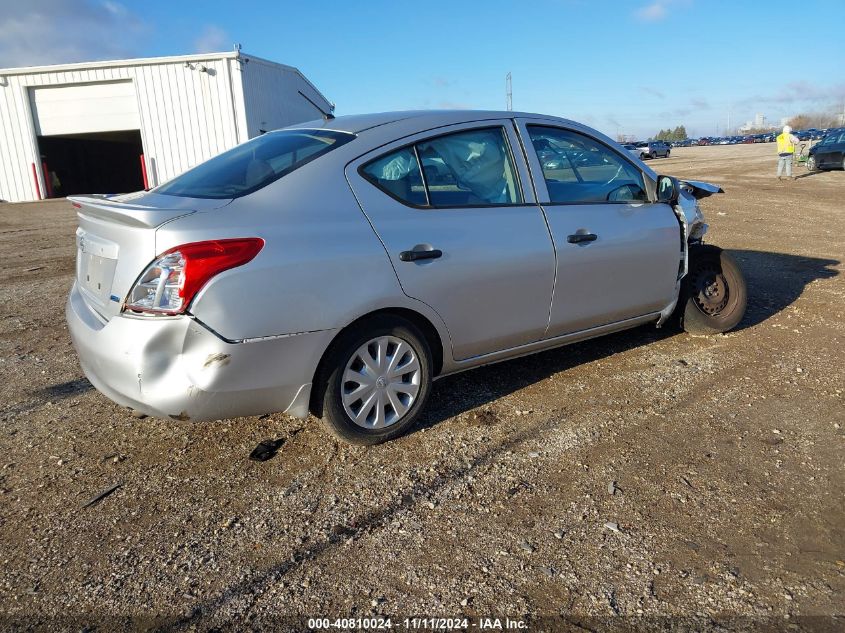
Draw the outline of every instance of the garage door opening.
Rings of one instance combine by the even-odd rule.
[[[63,197],[68,195],[97,193],[106,194],[123,193],[141,190],[144,186],[141,156],[143,148],[139,129],[116,132],[103,132],[67,135],[38,136],[38,141],[45,181],[47,181],[47,195],[51,197]]]

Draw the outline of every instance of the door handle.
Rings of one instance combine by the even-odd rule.
[[[598,235],[591,233],[575,233],[567,236],[567,242],[573,244],[596,241]]]
[[[431,250],[413,250],[400,252],[399,259],[404,262],[410,262],[428,259],[433,259],[440,258],[443,254],[441,250],[437,249]]]

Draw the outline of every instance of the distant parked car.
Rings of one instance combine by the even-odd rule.
[[[831,129],[821,141],[810,148],[808,152],[807,167],[810,171],[818,170],[837,169],[835,168],[845,169],[845,128]]]
[[[656,158],[662,156],[668,158],[670,154],[670,147],[665,141],[650,141],[648,142],[642,142],[637,144],[637,148],[640,150],[641,154],[640,158]]]
[[[711,139],[706,137],[705,137],[698,139],[697,145],[700,146],[704,146],[711,145],[712,143]]]
[[[642,159],[644,158],[643,152],[637,146],[635,143],[628,143],[623,145],[623,148],[631,154],[636,157]]]
[[[280,411],[305,418],[311,411],[344,441],[362,444],[382,443],[409,430],[424,409],[434,378],[649,323],[663,325],[676,313],[687,332],[712,335],[736,327],[746,308],[746,289],[742,273],[729,253],[702,241],[707,228],[697,200],[722,191],[718,186],[659,175],[596,130],[556,117],[505,112],[442,111],[382,113],[313,121],[257,136],[151,190],[117,196],[71,197],[78,216],[76,278],[65,308],[68,327],[85,375],[99,391],[123,406],[182,423]]]

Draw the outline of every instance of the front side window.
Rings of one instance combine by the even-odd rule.
[[[255,192],[305,164],[352,140],[355,136],[344,131],[304,130],[283,130],[265,134],[225,152],[195,167],[153,190],[161,194],[187,197],[221,199],[236,198]]]
[[[621,156],[607,146],[588,136],[568,130],[543,126],[528,126],[529,135],[541,167],[551,202],[575,204],[584,203],[648,201],[641,172]]]
[[[405,202],[419,206],[444,207],[456,207],[521,204],[523,200],[503,128],[498,127],[473,130],[438,136],[378,158],[364,165],[361,172],[364,177],[387,193]]]

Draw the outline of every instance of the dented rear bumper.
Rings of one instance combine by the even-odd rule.
[[[117,403],[156,417],[201,421],[282,411],[301,417],[307,416],[311,384],[319,359],[335,333],[331,330],[234,342],[225,341],[190,316],[151,318],[118,315],[105,322],[88,307],[75,284],[66,307],[67,324],[85,375],[98,390]]]

